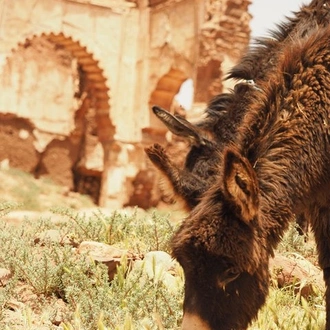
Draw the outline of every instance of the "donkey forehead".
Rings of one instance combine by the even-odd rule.
[[[173,241],[174,253],[176,257],[189,259],[199,257],[203,258],[208,257],[210,260],[217,259],[219,263],[223,258],[224,263],[242,264],[250,263],[250,259],[258,247],[258,241],[254,229],[232,217],[231,219],[226,219],[226,216],[220,216],[220,219],[215,219],[211,216],[202,219],[193,217],[186,219],[174,236]]]

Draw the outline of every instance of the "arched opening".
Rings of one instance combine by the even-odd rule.
[[[190,77],[189,79],[187,79],[182,83],[178,92],[174,97],[174,101],[178,106],[182,108],[186,111],[190,111],[191,110],[193,106],[194,96],[194,88],[193,81]]]
[[[13,114],[18,118],[28,118],[35,127],[33,131],[36,149],[39,154],[39,161],[37,165],[31,172],[37,177],[46,176],[61,184],[68,186],[71,190],[90,195],[97,204],[102,190],[104,163],[104,144],[112,139],[115,131],[109,116],[109,88],[102,69],[89,51],[77,41],[61,33],[57,34],[50,33],[28,38],[18,45],[7,60],[1,80],[1,85],[5,88],[7,96],[0,97],[0,112]],[[13,163],[9,158],[9,164]]]

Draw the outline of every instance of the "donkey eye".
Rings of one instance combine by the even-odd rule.
[[[224,273],[219,274],[217,279],[217,283],[220,288],[225,289],[226,286],[237,278],[240,274],[241,273],[234,268],[228,268],[228,269],[223,272]]]
[[[228,269],[226,272],[227,278],[231,280],[232,281],[236,279],[239,275],[240,274],[237,270],[233,269]]]

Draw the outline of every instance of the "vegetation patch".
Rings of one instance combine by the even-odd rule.
[[[22,203],[14,192],[10,198],[0,204],[0,269],[10,270],[11,277],[0,276],[0,328],[7,330],[33,330],[58,329],[73,330],[112,329],[116,330],[171,329],[180,329],[182,313],[184,278],[182,269],[175,261],[170,269],[165,269],[152,253],[170,254],[170,239],[177,226],[177,221],[173,220],[173,214],[156,210],[144,211],[137,209],[125,209],[112,212],[107,215],[97,208],[92,212],[87,213],[76,209],[65,207],[60,203],[45,214],[41,212],[38,220],[26,218],[22,223],[13,225],[5,221],[8,213]],[[271,281],[270,293],[265,306],[260,311],[257,320],[250,326],[249,330],[275,330],[322,329],[325,324],[325,309],[322,292],[303,298],[293,285],[279,289],[273,277]],[[130,252],[122,257],[113,281],[109,281],[107,264],[93,260],[88,254],[77,253],[79,245],[86,240],[105,244]],[[298,256],[316,263],[316,251],[312,236],[305,242],[305,238],[299,235],[293,225],[286,234],[278,248],[280,254]],[[139,261],[129,262],[129,254],[141,256]],[[40,182],[36,183],[41,191],[47,188]],[[77,195],[75,205],[84,205]],[[49,209],[49,201],[46,206],[40,205],[40,209]],[[151,256],[147,263],[145,256]],[[50,233],[57,233],[53,237]]]

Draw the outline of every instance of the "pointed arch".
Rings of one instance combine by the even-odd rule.
[[[164,108],[165,109],[170,110],[174,97],[178,93],[183,82],[189,78],[186,74],[179,70],[171,68],[169,72],[162,77],[160,79],[157,84],[155,89],[152,93],[150,99],[151,106],[155,104]]]
[[[52,32],[44,33],[32,34],[15,44],[15,46],[6,57],[8,59],[17,52],[20,48],[24,48],[38,38],[45,40],[70,53],[72,57],[78,65],[78,69],[80,81],[87,85],[78,89],[82,91],[87,91],[88,97],[83,99],[84,92],[79,97],[82,102],[82,107],[84,107],[84,103],[87,98],[86,107],[90,105],[93,110],[96,126],[95,134],[96,133],[99,141],[104,149],[98,153],[99,160],[102,156],[103,166],[96,170],[87,170],[80,168],[78,170],[76,159],[72,160],[71,155],[69,155],[65,166],[68,166],[59,174],[62,175],[64,170],[70,170],[77,177],[73,178],[75,189],[77,185],[76,180],[84,191],[78,191],[93,196],[95,189],[95,202],[102,204],[106,197],[107,192],[106,188],[107,176],[107,171],[103,171],[108,165],[105,160],[109,157],[110,148],[114,142],[115,128],[110,117],[111,103],[109,81],[99,60],[95,59],[98,55],[89,50],[93,48],[91,43],[87,41],[84,46],[81,41],[76,39],[61,32],[57,33]],[[37,176],[43,175],[43,171],[45,163],[52,159],[52,152],[56,149],[67,148],[67,140],[55,139],[50,147],[44,151],[38,167]],[[88,191],[84,188],[91,185],[91,181],[93,185],[93,193]],[[88,184],[84,185],[85,181],[88,180]]]

